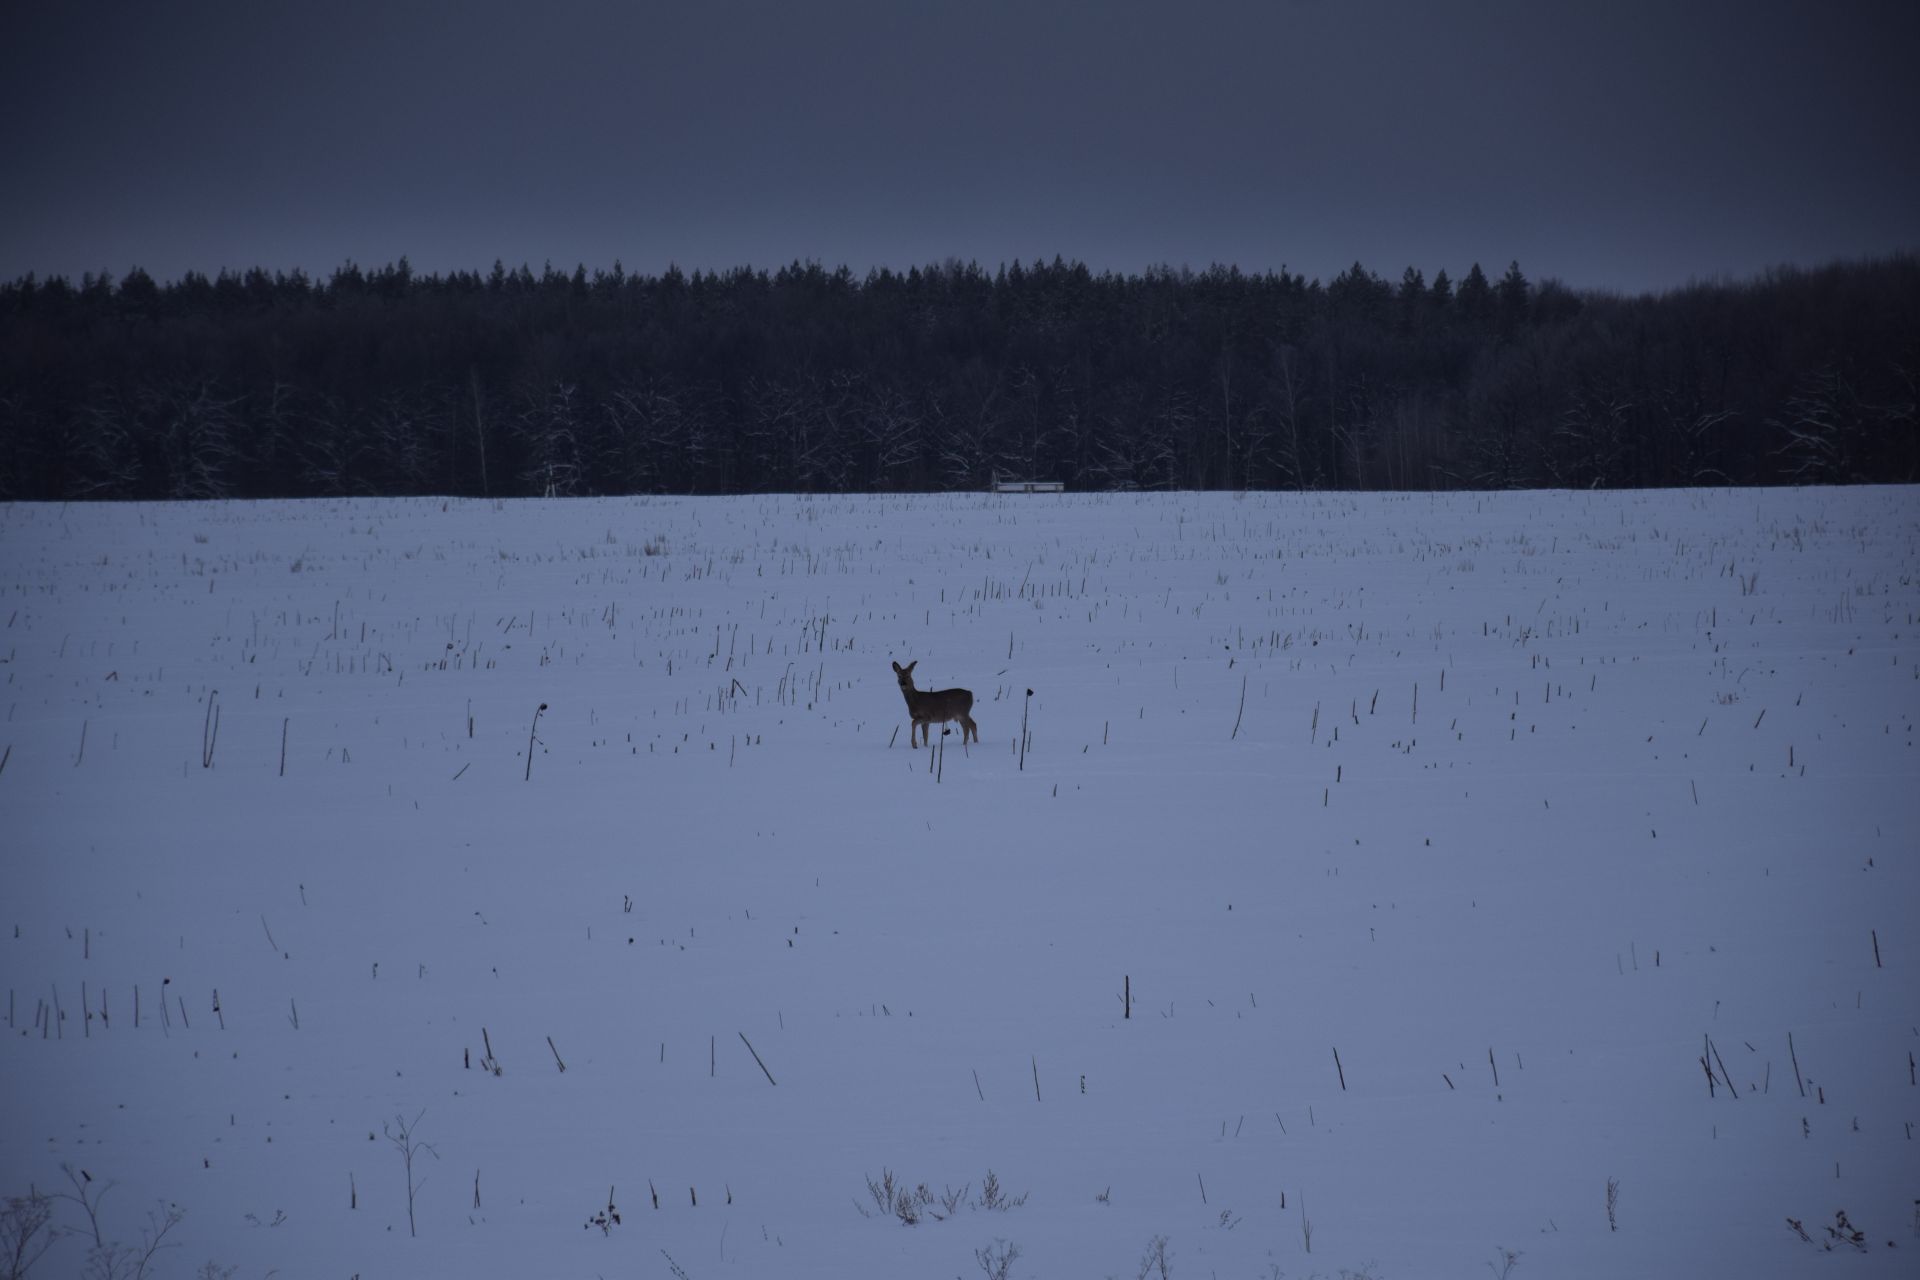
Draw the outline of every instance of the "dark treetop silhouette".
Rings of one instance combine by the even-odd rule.
[[[994,472],[1063,481],[1072,489],[1602,487],[1912,480],[1920,475],[1920,259],[1902,256],[1635,297],[1579,292],[1507,271],[1380,277],[1357,263],[1329,282],[1224,269],[1097,275],[1077,263],[956,264],[859,276],[814,265],[708,274],[506,270],[420,276],[403,261],[370,272],[349,264],[324,281],[258,270],[158,283],[143,273],[0,286],[0,497],[15,499],[905,491],[985,488]]]

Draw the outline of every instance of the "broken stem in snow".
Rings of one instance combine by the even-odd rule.
[[[777,1086],[777,1081],[772,1077],[763,1060],[741,1031],[739,1035],[742,1040],[769,1081],[770,1085]]]
[[[533,751],[537,738],[537,728],[539,717],[548,707],[548,703],[542,702],[538,706],[534,715],[530,731],[525,774],[522,780],[530,780],[531,764],[533,756]]]

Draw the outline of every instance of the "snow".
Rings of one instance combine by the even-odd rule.
[[[1919,864],[1916,491],[1868,488],[1603,494],[1010,496],[0,506],[6,720],[0,731],[0,978],[10,1001],[0,1057],[0,1194],[70,1190],[62,1165],[91,1174],[105,1238],[135,1243],[162,1201],[183,1212],[151,1274],[567,1276],[973,1277],[996,1239],[1019,1247],[1008,1277],[1137,1276],[1160,1239],[1173,1277],[1484,1276],[1517,1250],[1513,1276],[1908,1276],[1919,1241]],[[912,751],[890,661],[916,661],[919,688],[970,687],[982,742]],[[1025,1204],[903,1225],[868,1194],[883,1172],[977,1200],[987,1171]],[[415,1236],[395,1118],[417,1122]],[[78,1275],[88,1241],[64,1238],[34,1275]],[[1867,1252],[1825,1253],[1836,1209],[1866,1232]]]

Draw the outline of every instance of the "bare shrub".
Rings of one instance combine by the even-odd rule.
[[[988,1280],[1008,1280],[1011,1265],[1021,1255],[1019,1246],[997,1238],[992,1244],[975,1250],[976,1260]]]
[[[59,1237],[59,1231],[51,1225],[52,1198],[32,1190],[26,1197],[8,1197],[0,1211],[0,1280],[23,1280],[36,1262]]]

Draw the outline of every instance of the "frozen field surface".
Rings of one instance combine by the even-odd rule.
[[[95,1239],[136,1247],[178,1207],[149,1277],[996,1277],[1100,1278],[1773,1276],[1920,1274],[1920,492],[1873,488],[1601,494],[1045,496],[0,506],[0,986],[0,1193],[54,1192],[59,1238],[32,1275],[82,1275]],[[982,741],[913,749],[890,663],[915,661],[920,688],[969,687]]]

